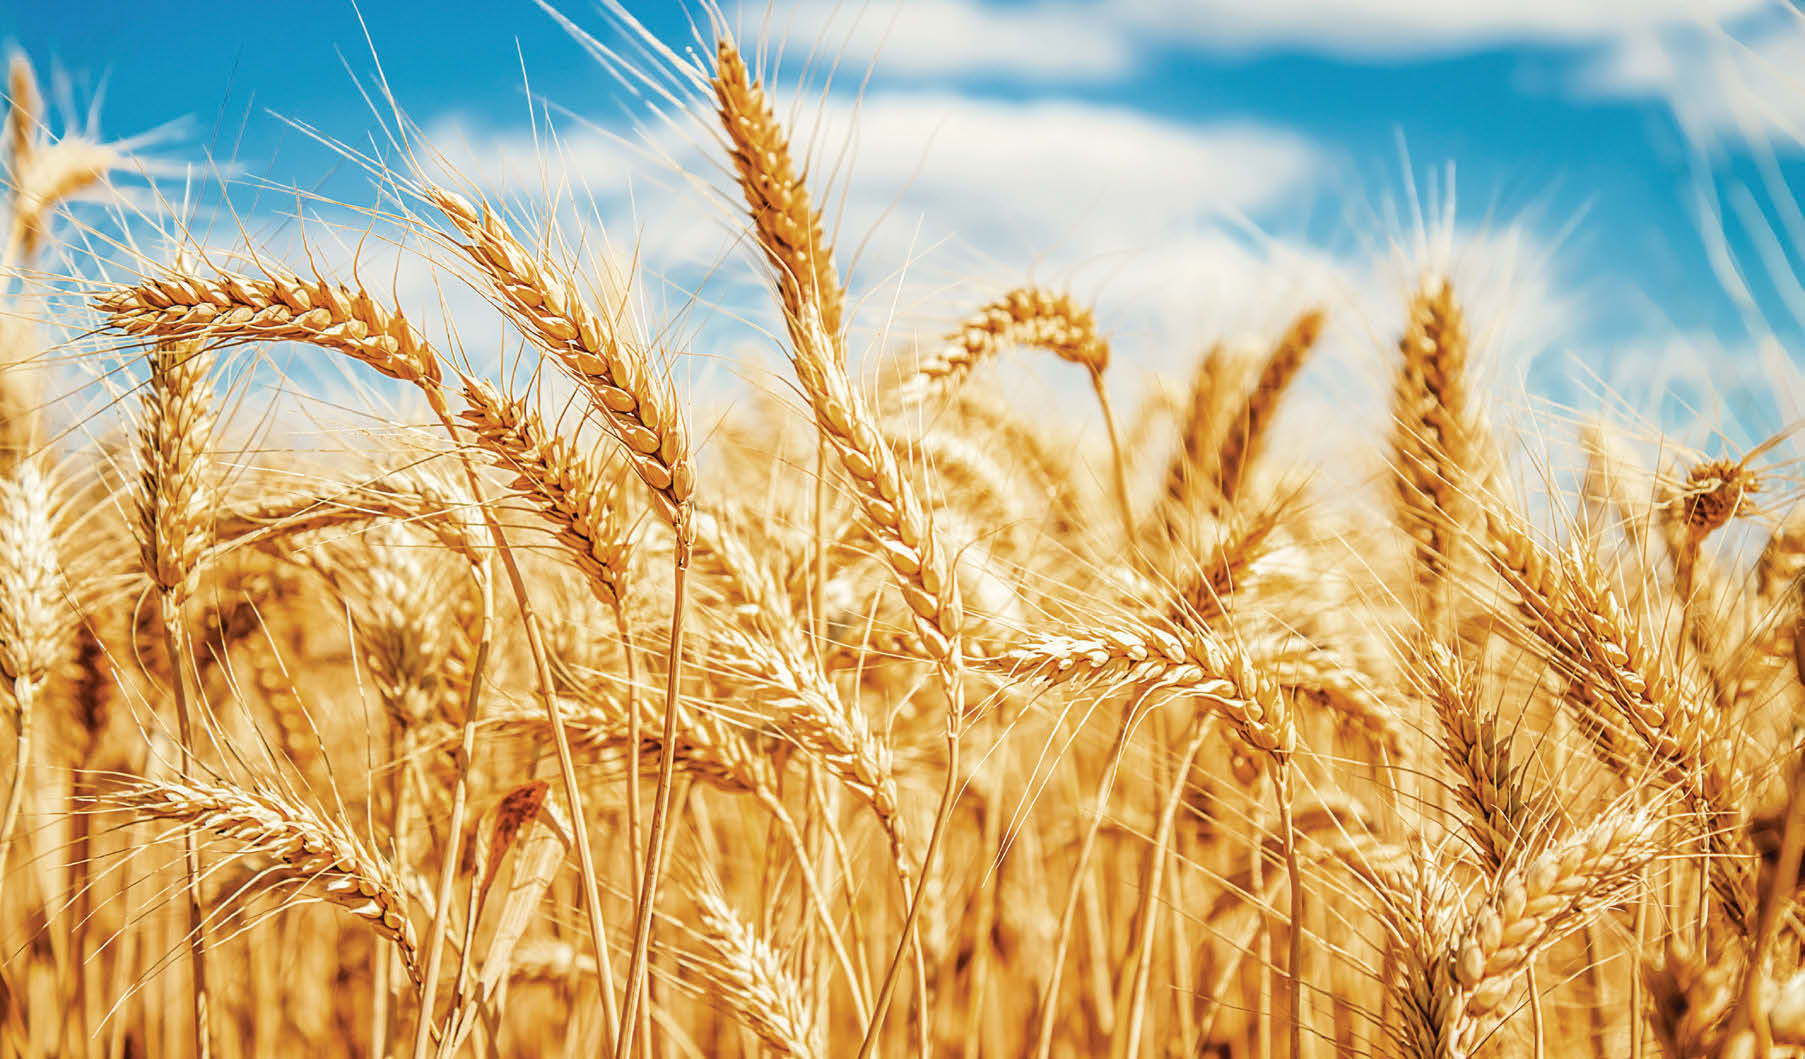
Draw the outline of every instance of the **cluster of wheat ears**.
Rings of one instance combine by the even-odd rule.
[[[1585,479],[1570,495],[1527,496],[1479,404],[1462,304],[1445,275],[1428,274],[1391,349],[1390,430],[1371,504],[1330,494],[1269,435],[1326,322],[1308,305],[1263,351],[1210,350],[1175,401],[1152,401],[1119,432],[1107,402],[1110,342],[1072,296],[1028,286],[951,310],[943,344],[892,358],[870,383],[848,369],[849,303],[822,215],[762,85],[728,36],[712,52],[666,53],[713,127],[784,323],[787,399],[747,401],[703,436],[672,377],[672,357],[592,263],[428,167],[383,170],[397,218],[505,318],[529,370],[508,373],[432,343],[395,301],[354,281],[181,246],[107,279],[52,268],[71,199],[130,165],[118,149],[46,129],[31,67],[15,60],[8,95],[0,477],[0,665],[8,730],[0,762],[0,1055],[1147,1055],[1805,1055],[1805,911],[1799,904],[1803,532],[1787,528],[1759,459],[1651,461],[1604,424],[1584,430]],[[235,443],[220,401],[234,350],[278,343],[387,377],[424,413],[306,469]],[[1086,371],[1108,442],[1082,445],[999,395],[996,358],[1035,371],[1034,348]],[[129,430],[48,415],[49,361],[83,368],[130,412]],[[1727,555],[1730,526],[1766,545],[1752,566]]]

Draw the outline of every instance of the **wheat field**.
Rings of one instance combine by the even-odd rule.
[[[417,137],[392,157],[344,150],[381,193],[368,221],[464,284],[510,334],[504,358],[429,337],[436,303],[400,304],[374,276],[252,246],[228,255],[192,236],[164,195],[107,215],[83,200],[135,172],[130,149],[51,127],[31,63],[15,57],[8,78],[0,342],[0,656],[7,730],[0,741],[0,1056],[1315,1056],[1805,1056],[1804,537],[1785,442],[1697,453],[1633,420],[1577,411],[1550,428],[1507,431],[1493,412],[1462,287],[1427,260],[1381,350],[1390,389],[1363,444],[1378,475],[1332,473],[1299,454],[1282,413],[1337,307],[1303,302],[1255,348],[1207,337],[1140,406],[1112,408],[1110,322],[1074,293],[1025,282],[938,305],[939,343],[889,348],[857,329],[836,236],[755,60],[723,29],[686,52],[654,51],[739,210],[743,270],[769,283],[779,376],[717,416],[686,392],[677,330],[645,316],[633,273],[447,171]],[[370,429],[304,450],[255,445],[258,358],[277,345],[370,381]],[[1059,415],[1009,399],[1010,378],[1069,378]],[[1556,442],[1583,455],[1574,475],[1549,472]]]

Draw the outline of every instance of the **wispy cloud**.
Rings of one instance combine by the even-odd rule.
[[[1391,57],[1467,51],[1516,44],[1590,44],[1670,26],[1722,21],[1768,5],[1769,0],[1598,0],[1576,3],[1565,0],[1380,0],[1269,0],[1259,3],[1241,3],[1236,0],[1118,0],[1109,6],[1142,30],[1180,36],[1188,43],[1211,50],[1293,49],[1359,57]]]
[[[1286,128],[1242,121],[1190,124],[1111,105],[1073,101],[1015,101],[884,90],[857,102],[833,96],[797,128],[798,149],[812,159],[811,182],[828,210],[842,267],[857,261],[851,289],[861,302],[857,347],[880,356],[935,337],[988,298],[1025,281],[1069,289],[1095,305],[1117,351],[1119,387],[1150,374],[1183,376],[1193,358],[1216,338],[1264,340],[1310,304],[1331,309],[1326,355],[1340,361],[1337,387],[1383,387],[1385,354],[1400,326],[1405,296],[1427,264],[1447,266],[1478,310],[1474,329],[1495,348],[1539,351],[1574,324],[1576,311],[1548,246],[1526,225],[1431,233],[1426,247],[1416,232],[1373,230],[1357,246],[1322,247],[1301,236],[1309,204],[1348,191],[1332,184],[1342,167],[1332,151]],[[580,214],[598,220],[618,244],[635,246],[642,271],[672,281],[679,301],[694,291],[708,306],[689,322],[695,347],[744,357],[772,344],[743,320],[780,332],[754,256],[743,245],[743,226],[719,162],[694,139],[663,133],[650,151],[695,174],[713,174],[712,195],[669,172],[649,172],[646,159],[593,129],[571,131],[551,164]],[[431,131],[434,141],[488,177],[488,191],[543,211],[545,161],[524,132],[446,124]]]
[[[1708,147],[1748,142],[1805,144],[1805,17],[1790,9],[1766,8],[1760,16],[1725,25],[1676,26],[1625,37],[1578,72],[1573,85],[1581,96],[1655,100],[1667,105],[1684,131],[1696,142]]]
[[[849,5],[832,0],[809,0],[786,8],[773,29],[792,49],[810,44],[827,53],[872,62],[885,77],[925,77],[968,76],[1023,79],[1068,84],[1119,77],[1132,71],[1136,57],[1128,26],[1106,6],[1066,2],[1002,6],[966,0],[911,0],[909,4],[883,8]]]
[[[884,323],[894,297],[908,303],[924,289],[968,291],[954,311],[1025,279],[1118,292],[1158,320],[1170,314],[1124,292],[1142,286],[1139,261],[1179,258],[1198,245],[1228,252],[1256,223],[1286,214],[1313,197],[1334,162],[1320,147],[1288,130],[1246,122],[1186,124],[1111,105],[1071,101],[1005,101],[936,93],[876,92],[859,102],[830,97],[816,117],[799,123],[797,149],[812,159],[811,181],[833,224],[843,267],[856,263],[855,285],[868,293],[869,314]],[[597,221],[622,245],[637,246],[642,269],[684,282],[707,283],[707,297],[741,305],[762,300],[762,281],[734,255],[744,232],[718,160],[679,133],[663,133],[644,155],[601,130],[577,128],[558,140],[550,165],[532,136],[518,129],[487,129],[447,120],[428,134],[458,168],[494,193],[542,210],[548,190],[577,204],[563,213]],[[1147,283],[1151,298],[1193,305],[1217,292],[1243,300],[1251,280],[1244,276],[1235,286],[1214,281],[1202,289]],[[691,173],[714,176],[712,196],[684,176],[647,161],[647,153]]]
[[[882,10],[828,0],[809,0],[786,10],[766,27],[775,38],[811,46],[825,54],[852,56],[887,78],[958,78],[1073,83],[1129,78],[1147,56],[1168,51],[1239,54],[1285,51],[1322,54],[1357,60],[1385,60],[1444,55],[1521,45],[1596,45],[1643,38],[1677,28],[1720,25],[1772,6],[1773,0],[1483,0],[1289,0],[1063,0],[1023,5],[967,0],[918,0]],[[742,12],[741,23],[763,25],[762,7]]]

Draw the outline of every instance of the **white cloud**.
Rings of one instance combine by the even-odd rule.
[[[1746,22],[1734,28],[1715,26],[1676,27],[1635,35],[1619,41],[1576,75],[1575,88],[1580,94],[1607,98],[1654,99],[1667,105],[1684,131],[1696,142],[1710,147],[1724,142],[1763,141],[1805,143],[1805,19],[1789,11]]]
[[[1030,279],[1093,294],[1106,285],[1122,310],[1157,332],[1179,311],[1224,294],[1245,307],[1250,280],[1201,286],[1148,282],[1138,262],[1181,258],[1190,246],[1226,253],[1249,240],[1225,234],[1240,218],[1301,214],[1333,163],[1316,145],[1286,130],[1238,121],[1191,126],[1120,107],[1077,102],[1012,102],[936,94],[874,92],[858,105],[831,98],[818,120],[798,122],[797,152],[812,159],[809,182],[830,221],[841,268],[857,265],[854,291],[865,295],[867,335],[887,331],[892,305],[939,328],[997,292]],[[770,301],[745,249],[737,202],[717,158],[678,133],[657,133],[650,153],[696,174],[714,176],[715,197],[595,129],[576,130],[562,139],[550,168],[529,135],[445,123],[431,131],[431,140],[492,194],[518,199],[529,213],[544,213],[546,172],[555,172],[579,207],[558,213],[567,246],[596,219],[616,246],[635,247],[642,273],[700,286],[703,298],[772,325]],[[709,326],[705,310],[695,326]]]
[[[1523,353],[1537,354],[1575,325],[1577,312],[1549,248],[1523,226],[1455,232],[1445,202],[1429,202],[1425,235],[1375,219],[1368,246],[1330,250],[1281,233],[1296,231],[1325,193],[1340,160],[1287,129],[1241,122],[1188,125],[1096,103],[981,100],[941,94],[875,92],[859,108],[831,99],[820,119],[799,121],[798,149],[812,159],[811,185],[827,206],[840,265],[858,264],[851,290],[861,303],[853,338],[865,371],[914,342],[931,343],[981,303],[1025,281],[1066,289],[1093,306],[1115,352],[1110,384],[1123,411],[1154,380],[1185,383],[1199,354],[1217,340],[1263,348],[1300,310],[1323,305],[1330,318],[1317,358],[1284,414],[1308,429],[1283,431],[1338,478],[1380,472],[1372,439],[1383,436],[1392,356],[1408,297],[1426,266],[1451,271],[1500,396],[1500,421],[1519,400]],[[695,285],[701,303],[683,326],[681,384],[696,408],[745,401],[744,374],[756,390],[787,395],[772,298],[748,248],[718,158],[674,134],[660,134],[652,150],[714,180],[725,194],[711,207],[699,190],[616,148],[587,143],[587,131],[565,139],[564,161],[554,165],[596,209],[614,239],[638,243],[643,273]],[[1025,352],[986,369],[1026,408],[1059,408],[1077,432],[1097,441],[1101,430],[1081,372]],[[491,186],[543,211],[541,164],[525,136],[464,131],[466,149],[499,181]],[[646,304],[653,322],[684,299]]]
[[[887,77],[969,75],[1071,82],[1115,77],[1130,72],[1134,62],[1133,44],[1120,20],[1105,7],[1067,2],[1001,7],[965,0],[917,0],[890,8],[869,8],[827,0],[807,0],[786,8],[778,31],[792,49],[817,42],[831,53],[874,64],[877,71]]]
[[[835,0],[804,0],[770,21],[769,35],[796,50],[850,57],[861,74],[866,61],[883,78],[973,77],[1071,82],[1124,78],[1150,53],[1170,49],[1235,54],[1293,50],[1367,60],[1450,54],[1510,45],[1583,45],[1609,43],[1678,27],[1722,24],[1771,7],[1774,0],[1319,0],[1061,0],[1024,5],[966,0],[916,0],[897,6],[846,5]],[[741,23],[766,24],[763,4],[741,12]]]
[[[1145,32],[1180,35],[1193,44],[1211,50],[1235,51],[1292,48],[1361,57],[1387,57],[1464,51],[1509,44],[1587,44],[1673,25],[1726,20],[1766,6],[1771,0],[1402,0],[1263,0],[1257,4],[1232,0],[1114,0],[1109,6]]]
[[[1155,118],[1128,108],[1077,102],[1007,102],[942,95],[895,95],[872,98],[857,112],[835,107],[818,136],[825,145],[854,135],[854,153],[848,176],[851,227],[873,226],[888,209],[887,228],[920,229],[912,238],[934,243],[948,239],[1020,261],[1126,251],[1236,213],[1261,213],[1307,194],[1326,163],[1316,146],[1281,128],[1234,122],[1192,125]]]

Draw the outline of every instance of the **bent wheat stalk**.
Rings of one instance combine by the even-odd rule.
[[[922,358],[902,388],[909,400],[922,400],[953,389],[979,364],[1011,346],[1032,346],[1046,349],[1062,359],[1085,368],[1099,404],[1112,457],[1112,485],[1126,534],[1133,535],[1133,512],[1128,494],[1126,461],[1105,380],[1110,357],[1110,345],[1097,331],[1094,315],[1068,295],[1028,286],[1007,292],[968,317],[939,350]]]

